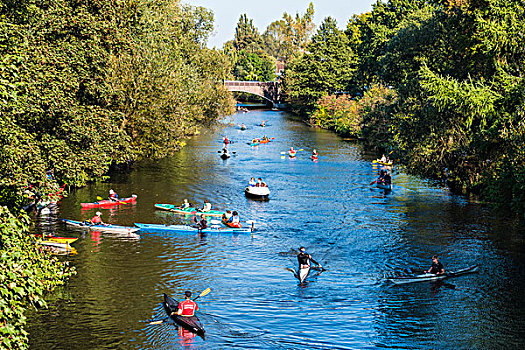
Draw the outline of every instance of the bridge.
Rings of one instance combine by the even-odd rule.
[[[226,88],[230,91],[234,92],[244,92],[254,94],[261,97],[266,100],[271,102],[273,108],[284,108],[284,105],[280,98],[282,98],[279,83],[275,81],[262,82],[254,81],[225,81],[224,84]]]

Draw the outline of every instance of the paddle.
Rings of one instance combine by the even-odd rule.
[[[98,196],[96,197],[98,201],[104,200],[105,199],[99,196]],[[118,200],[114,200],[117,201],[121,204],[128,204],[125,202],[121,201],[117,199]]]
[[[193,299],[193,301],[197,300],[198,298],[206,295],[210,293],[211,292],[211,288],[206,288],[208,289],[203,290],[198,296]],[[164,318],[162,320],[152,321],[148,324],[152,325],[160,324],[167,321],[165,320],[168,320],[168,317]],[[176,313],[177,312],[173,312],[172,315]]]
[[[372,185],[376,183],[378,181],[376,180],[373,181],[369,184]]]

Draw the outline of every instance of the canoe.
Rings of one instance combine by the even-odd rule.
[[[65,219],[61,220],[66,224],[78,228],[94,231],[109,233],[125,233],[131,236],[136,236],[135,232],[139,230],[137,227],[131,227],[123,226],[108,224],[103,224],[91,225],[84,222]]]
[[[155,208],[159,209],[164,210],[170,211],[175,213],[191,215],[200,215],[204,214],[206,216],[221,216],[225,214],[225,212],[213,210],[211,210],[207,212],[202,212],[198,209],[193,207],[191,207],[184,209],[178,206],[171,204],[155,204]]]
[[[418,282],[425,281],[432,281],[445,279],[462,275],[476,272],[478,269],[478,265],[474,265],[463,269],[452,272],[445,273],[440,275],[427,273],[418,275],[394,277],[387,279],[391,282],[395,284],[402,284]]]
[[[210,225],[208,228],[201,230],[195,227],[187,225],[168,225],[156,224],[134,223],[140,230],[140,232],[153,233],[155,232],[160,233],[169,233],[173,232],[182,233],[251,233],[253,230],[253,223],[251,228],[236,228],[224,227],[217,225]]]
[[[388,190],[392,190],[392,184],[386,184],[376,183],[376,187],[381,189]]]
[[[239,221],[239,223],[228,222],[226,218],[224,216],[222,219],[222,223],[227,226],[233,228],[241,228],[242,226],[242,225]]]
[[[132,195],[131,197],[125,198],[119,198],[118,201],[106,200],[101,200],[96,202],[90,203],[81,203],[82,208],[87,209],[87,208],[106,207],[118,205],[122,204],[135,203],[136,201],[137,195]]]
[[[166,294],[164,292],[164,301],[163,305],[166,312],[171,319],[178,325],[204,338],[205,331],[202,324],[197,316],[180,316],[176,314],[178,307],[178,302]]]
[[[245,188],[245,196],[260,199],[268,199],[269,197],[270,191],[268,187],[263,187],[251,186]]]
[[[60,237],[51,235],[47,235],[44,237],[46,241],[54,242],[59,243],[67,243],[71,244],[77,240],[78,240],[78,238],[68,237]],[[41,234],[34,234],[34,236],[38,238],[42,238],[43,235]]]

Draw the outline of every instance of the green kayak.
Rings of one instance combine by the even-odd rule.
[[[163,210],[165,210],[177,213],[189,215],[198,215],[203,214],[206,216],[221,216],[226,213],[221,211],[211,210],[207,212],[203,212],[196,208],[191,207],[184,209],[179,206],[171,204],[155,204],[155,208]]]

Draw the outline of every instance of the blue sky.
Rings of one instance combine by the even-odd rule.
[[[345,27],[348,20],[353,14],[360,14],[371,10],[371,5],[377,1],[373,0],[319,0],[315,1],[305,0],[267,0],[261,1],[239,0],[182,0],[183,3],[187,3],[194,6],[201,6],[210,9],[214,12],[215,22],[215,34],[209,39],[208,46],[213,47],[221,48],[224,42],[233,39],[235,28],[241,14],[245,13],[251,18],[261,34],[265,31],[266,27],[272,22],[282,18],[282,14],[286,12],[294,16],[298,12],[303,15],[311,1],[314,5],[314,22],[318,26],[326,16],[331,16],[337,20],[338,25],[341,29]]]

